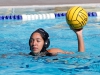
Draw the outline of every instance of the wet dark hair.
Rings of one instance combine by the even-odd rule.
[[[30,45],[30,40],[33,34],[36,32],[40,33],[40,34],[44,41],[44,45],[41,51],[41,52],[45,52],[47,48],[48,48],[50,44],[49,35],[44,29],[40,28],[38,29],[31,34],[29,41],[29,47]],[[31,49],[31,48],[30,47],[30,49]]]

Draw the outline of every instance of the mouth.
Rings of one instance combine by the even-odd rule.
[[[39,48],[34,47],[31,48],[35,51]]]
[[[34,52],[37,52],[38,50],[38,48],[34,46],[31,46],[31,50]]]

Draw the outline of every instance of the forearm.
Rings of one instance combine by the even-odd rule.
[[[80,52],[84,52],[85,48],[84,46],[84,42],[82,34],[78,34],[76,33],[78,41],[78,51]]]
[[[73,54],[73,52],[70,52],[66,51],[56,48],[51,48],[53,49],[49,49],[48,52],[54,55],[59,54],[57,53],[68,54]]]

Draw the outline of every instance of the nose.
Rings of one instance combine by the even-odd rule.
[[[33,42],[32,40],[32,44],[34,47],[37,43],[35,39]]]

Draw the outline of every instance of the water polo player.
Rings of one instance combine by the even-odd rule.
[[[48,48],[50,44],[49,35],[44,29],[40,28],[38,29],[31,34],[29,41],[30,51],[31,49],[30,55],[37,56],[37,55],[42,56],[48,56],[57,55],[58,53],[67,54],[73,54],[73,52],[69,52],[56,48],[52,48],[47,50],[47,48]],[[81,49],[79,51],[83,52],[84,50],[83,46],[84,48],[84,43],[82,37],[81,38],[82,34],[82,30],[78,30],[78,31],[75,30],[76,33],[78,37],[78,41],[79,43],[77,44],[81,44],[77,46],[81,46],[77,48]]]

